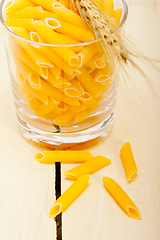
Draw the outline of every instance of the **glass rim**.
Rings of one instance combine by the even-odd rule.
[[[2,14],[3,6],[3,5],[6,0],[2,0],[1,2],[0,0],[0,20],[3,25],[9,34],[10,34],[22,40],[31,44],[34,44],[42,46],[55,47],[70,47],[85,46],[91,44],[92,44],[99,41],[99,39],[97,39],[90,41],[81,43],[71,44],[50,44],[46,43],[36,42],[32,40],[27,39],[15,33],[7,26],[5,22]],[[122,27],[126,20],[128,15],[128,6],[126,0],[121,0],[123,4],[124,9],[124,13],[122,18],[119,24],[113,31],[113,33],[117,31]]]

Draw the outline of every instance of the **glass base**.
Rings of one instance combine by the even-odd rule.
[[[42,150],[84,150],[92,148],[97,145],[101,143],[109,134],[111,131],[113,125],[114,115],[114,111],[110,113],[110,114],[104,121],[90,128],[81,131],[73,132],[67,132],[63,133],[59,131],[58,126],[57,128],[57,132],[54,131],[54,133],[45,131],[42,130],[34,127],[29,124],[19,115],[18,116],[18,122],[20,131],[22,135],[29,143]]]

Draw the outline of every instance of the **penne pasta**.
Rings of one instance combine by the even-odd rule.
[[[20,27],[26,29],[27,31],[31,31],[35,29],[34,28],[33,19],[19,18],[15,19],[5,19],[5,24],[6,22],[7,26],[11,27],[9,26],[14,27]]]
[[[113,10],[113,17],[116,21],[116,25],[118,26],[120,22],[122,14],[122,8],[118,8],[118,9]]]
[[[32,59],[38,66],[43,67],[49,68],[53,67],[53,64],[44,56],[40,53],[33,47],[28,43],[24,41],[17,38],[16,39],[16,40],[24,49]],[[25,39],[30,39],[30,35],[29,34],[25,29],[16,27],[11,27],[11,28],[14,32],[22,37],[27,38]]]
[[[64,125],[68,122],[73,119],[74,115],[74,113],[72,111],[68,110],[64,112],[57,116],[56,117],[55,119],[54,117],[53,123],[57,125],[63,126]]]
[[[122,147],[120,151],[120,153],[121,159],[123,164],[127,179],[129,182],[133,180],[137,175],[138,170],[136,164],[133,154],[130,143],[128,142],[126,142]]]
[[[98,55],[100,54],[95,54],[92,59],[89,60],[86,64],[86,66],[94,69],[95,68],[101,69],[102,68],[106,66],[104,65],[106,65],[104,60]]]
[[[87,108],[88,109],[85,109],[75,114],[75,120],[81,122],[79,121],[83,121],[88,115],[89,117],[89,114],[93,111],[91,110]]]
[[[35,21],[34,24],[36,30],[42,38],[44,38],[47,43],[54,44],[62,45],[65,44],[64,40],[61,39],[59,35],[59,34],[54,31],[48,26],[43,22],[41,21]],[[65,47],[59,48],[60,47],[55,47],[54,50],[65,62],[72,66],[78,66],[79,64],[79,59],[75,53],[69,48]]]
[[[89,108],[89,110],[93,111],[98,108],[99,105],[97,100],[91,96],[88,92],[85,92],[81,97],[80,95],[79,99],[83,104]],[[86,110],[85,112],[87,112]]]
[[[85,91],[83,87],[79,81],[77,81],[79,80],[75,78],[71,80],[70,79],[70,83],[78,89],[78,91],[82,94],[80,95],[84,95]]]
[[[126,213],[129,217],[137,219],[141,219],[141,216],[140,212],[134,203],[126,193],[120,186],[120,185],[111,178],[109,177],[102,177],[104,185],[107,190],[115,200]]]
[[[97,49],[96,45],[91,44],[91,46],[88,46],[81,50],[77,55],[79,57],[80,61],[79,68],[86,64],[94,55],[98,51],[98,47]]]
[[[41,103],[38,108],[37,108],[35,112],[37,116],[42,117],[46,116],[48,114],[52,111],[58,106],[59,102],[55,100],[54,99],[49,97],[48,100],[48,104]]]
[[[48,69],[43,67],[40,67],[36,64],[34,62],[31,58],[22,47],[18,44],[12,39],[10,39],[9,44],[9,46],[13,55],[15,55],[21,60],[25,63],[31,68],[38,74],[42,77],[46,79],[48,78]]]
[[[58,101],[61,101],[67,104],[74,105],[72,106],[77,106],[79,105],[79,101],[78,99],[69,97],[61,92],[56,88],[52,86],[52,85],[45,81],[46,80],[41,79],[40,82],[40,87],[36,90],[43,94],[51,97]]]
[[[49,69],[49,74],[47,79],[46,81],[48,82],[53,86],[57,88],[65,88],[70,86],[71,84],[68,80],[64,79],[61,75],[58,79],[53,76],[50,70]]]
[[[64,174],[67,179],[75,180],[79,178],[81,176],[85,174],[90,175],[103,168],[109,164],[110,164],[111,160],[105,157],[101,156],[97,156],[97,157],[92,158],[84,163],[83,163],[80,165],[65,172]]]
[[[16,11],[10,12],[6,14],[9,19],[22,18],[38,19],[41,18],[42,15],[41,15],[43,12],[43,10],[41,6],[38,6],[34,7],[27,7]]]
[[[68,108],[66,104],[60,102],[56,108],[44,117],[46,119],[53,120],[54,119],[59,115],[68,110]]]
[[[57,19],[59,20],[52,18],[46,18],[45,20],[46,24],[54,30],[67,36],[74,38],[79,41],[85,42],[94,40],[94,36],[92,32],[83,28],[77,26],[70,23],[64,22],[63,20]]]
[[[59,88],[60,91],[64,93],[69,97],[76,97],[76,98],[81,96],[81,94],[79,90],[72,85],[71,86],[71,82],[70,85],[66,87],[62,88]]]
[[[70,4],[70,0],[59,0],[59,3],[63,5],[64,7],[69,8]],[[55,10],[55,7],[54,8]]]
[[[82,68],[81,69],[81,74],[80,74],[76,76],[77,78],[88,92],[94,97],[97,97],[101,92],[102,94],[102,89],[100,85],[96,82],[93,79],[90,74],[86,71],[84,67]],[[87,78],[87,82],[86,80]]]
[[[54,68],[50,68],[50,71],[56,79],[59,79],[61,74],[61,70],[62,71],[59,67],[55,65]],[[67,79],[66,78],[66,80],[67,80]]]
[[[5,7],[4,9],[7,13],[8,11],[10,12],[20,10],[27,7],[34,7],[35,5],[35,4],[28,0],[12,0],[8,2]]]
[[[48,11],[53,11],[53,4],[57,1],[55,0],[44,0],[46,1],[42,0],[31,0],[32,2],[43,7],[45,9],[50,10]]]
[[[86,109],[87,108],[84,104],[80,102],[80,105],[78,106],[74,106],[68,105],[68,109],[75,113],[81,112],[82,111]]]
[[[90,177],[87,175],[83,175],[78,179],[62,194],[56,201],[52,206],[50,213],[50,217],[53,218],[54,218],[59,214],[65,211],[79,196],[86,188],[88,184]]]
[[[68,163],[81,163],[85,162],[93,157],[91,153],[88,151],[65,151],[61,150],[63,151],[43,151],[39,153],[36,154],[34,158],[35,158],[35,160],[41,163],[48,164],[54,164],[55,162]]]
[[[58,7],[54,7],[54,12],[64,21],[75,25],[79,27],[83,28],[87,30],[89,30],[89,27],[88,26],[83,20],[80,16],[73,11],[68,8],[68,10],[66,7],[62,6],[56,6]]]
[[[33,97],[29,99],[28,98],[28,102],[29,106],[32,110],[33,111],[35,112],[37,108],[38,108],[41,103],[41,101],[34,97]]]

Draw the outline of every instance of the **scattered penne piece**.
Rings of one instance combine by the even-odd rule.
[[[48,164],[55,164],[55,162],[68,163],[81,163],[85,162],[93,157],[91,153],[88,151],[80,151],[76,150],[74,151],[44,151],[36,154],[34,158],[35,158],[35,160],[41,163]]]
[[[141,215],[140,212],[134,203],[126,193],[120,186],[118,183],[111,178],[109,177],[102,177],[104,185],[107,190],[115,200],[126,213],[128,216],[137,219],[141,219]]]
[[[50,213],[50,217],[53,218],[54,218],[59,214],[64,212],[79,196],[86,188],[88,184],[90,178],[88,175],[84,175],[80,177],[60,196],[52,206]]]
[[[126,142],[122,147],[120,151],[120,153],[121,159],[123,164],[127,179],[129,182],[133,180],[137,175],[138,170],[136,165],[134,157],[132,151],[131,146],[129,142]]]
[[[110,164],[111,160],[105,157],[101,156],[97,156],[97,157],[92,158],[84,163],[83,163],[80,165],[65,172],[64,175],[65,175],[67,179],[75,180],[79,178],[81,176],[85,174],[90,175],[103,168],[109,164]]]

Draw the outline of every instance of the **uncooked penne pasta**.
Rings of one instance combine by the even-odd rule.
[[[141,219],[141,215],[140,212],[134,203],[126,193],[117,182],[112,179],[113,178],[107,177],[102,177],[104,185],[107,190],[115,200],[126,213],[128,216],[137,219]]]
[[[41,103],[41,101],[34,97],[33,97],[29,99],[28,98],[28,103],[30,108],[35,112],[37,108],[38,108]]]
[[[81,96],[81,92],[75,87],[70,83],[71,84],[63,88],[59,88],[60,91],[64,93],[69,97],[75,97],[73,98],[77,97],[76,98]]]
[[[133,154],[130,143],[128,142],[126,142],[122,147],[120,151],[120,156],[123,164],[127,179],[129,182],[133,180],[137,175],[138,170],[136,164]]]
[[[48,78],[48,68],[40,67],[36,64],[35,63],[32,59],[26,52],[23,48],[12,39],[10,39],[9,44],[9,46],[11,50],[12,54],[16,55],[18,58],[24,62],[38,74],[42,77],[46,79]]]
[[[81,95],[85,94],[85,91],[82,85],[81,84],[78,80],[79,79],[73,78],[75,79],[71,79],[70,82],[72,85],[76,87],[81,94]]]
[[[44,38],[47,43],[52,44],[65,44],[65,42],[61,39],[59,34],[54,31],[42,21],[34,21],[34,25],[36,30],[42,38]],[[65,61],[70,65],[73,66],[78,66],[79,64],[79,59],[75,53],[69,48],[67,47],[61,47],[63,48],[56,47],[58,48],[54,48],[54,51]]]
[[[93,97],[97,97],[101,92],[102,94],[102,89],[100,85],[96,82],[93,79],[90,74],[86,71],[84,67],[82,67],[81,70],[81,74],[80,74],[76,76],[77,78],[85,88]],[[87,78],[87,82],[86,80]]]
[[[35,4],[28,0],[12,0],[8,2],[5,7],[4,9],[7,13],[8,11],[10,12],[15,11],[28,7],[34,7],[35,5]]]
[[[68,108],[66,104],[60,102],[56,108],[44,117],[46,119],[54,121],[52,120],[54,119],[59,115],[68,110]]]
[[[87,67],[94,68],[100,68],[100,69],[104,67],[106,66],[104,65],[106,65],[104,60],[102,60],[104,59],[100,57],[99,54],[97,54],[93,56],[93,58],[89,60],[86,64]]]
[[[29,43],[19,39],[20,38],[15,38],[16,40],[24,49],[29,55],[36,64],[41,67],[46,67],[50,68],[54,66],[53,65],[47,58],[37,51],[37,49],[36,49],[29,44]],[[15,27],[11,27],[12,30],[17,34],[25,38],[30,40],[30,36],[26,29]]]
[[[45,9],[50,10],[48,11],[53,11],[53,4],[57,1],[55,0],[44,0],[46,1],[42,0],[31,0],[32,2],[43,7]]]
[[[48,114],[52,111],[58,106],[59,102],[55,100],[54,99],[49,97],[48,100],[48,104],[41,103],[38,108],[37,108],[35,112],[37,116],[42,117],[43,117]]]
[[[75,180],[79,178],[81,176],[85,174],[90,175],[103,168],[109,164],[110,164],[111,160],[105,157],[101,156],[97,156],[97,157],[92,158],[84,163],[83,163],[80,165],[65,172],[64,174],[68,179]]]
[[[118,9],[113,10],[113,17],[116,21],[116,25],[118,26],[120,22],[122,14],[122,8],[118,8]]]
[[[50,217],[53,218],[54,218],[59,214],[64,212],[79,196],[86,188],[88,184],[90,177],[88,175],[84,175],[79,178],[63,193],[55,202],[52,206],[50,213]]]
[[[55,118],[54,117],[53,123],[57,125],[63,126],[64,125],[68,122],[73,119],[74,115],[74,113],[72,111],[68,110],[64,112],[59,115]]]
[[[82,111],[86,109],[87,109],[87,105],[86,107],[82,102],[81,104],[81,101],[79,106],[74,106],[68,105],[68,110],[69,108],[72,112],[77,113]]]
[[[10,12],[6,14],[9,19],[22,18],[38,19],[41,18],[41,14],[43,14],[43,10],[41,6],[38,6],[34,7],[26,7],[26,8],[11,12]]]
[[[11,27],[9,26],[14,27],[20,27],[26,29],[27,31],[31,31],[35,29],[34,28],[33,19],[18,18],[16,19],[7,19],[6,17],[5,22],[7,25],[7,26]]]
[[[98,108],[99,105],[97,100],[91,96],[88,92],[85,92],[81,97],[80,95],[79,99],[83,104],[89,108],[89,110],[93,111]]]
[[[45,80],[48,82],[53,86],[55,86],[57,88],[62,88],[69,87],[71,84],[68,80],[64,79],[61,75],[58,79],[54,77],[50,70],[49,69],[49,74],[47,79]]]
[[[75,114],[75,120],[80,121],[80,122],[84,120],[88,115],[89,117],[89,114],[93,111],[91,110],[87,108],[88,109],[85,109]]]
[[[74,38],[79,41],[85,42],[94,40],[94,36],[92,32],[83,28],[77,26],[59,19],[58,20],[53,18],[46,18],[45,20],[46,24],[54,30],[58,32],[68,36]]]
[[[58,6],[54,7],[54,12],[59,16],[60,16],[63,21],[70,23],[85,29],[88,30],[89,30],[89,27],[88,26],[79,15],[63,6]]]
[[[79,68],[86,64],[94,55],[98,50],[98,48],[96,47],[97,46],[92,44],[88,46],[81,50],[77,55],[79,57],[80,61]]]
[[[43,151],[39,153],[36,154],[34,158],[39,162],[41,163],[48,164],[54,164],[55,162],[68,163],[81,163],[85,162],[93,157],[91,153],[88,151],[77,151],[79,150],[71,151],[65,151],[61,150],[63,151]]]

